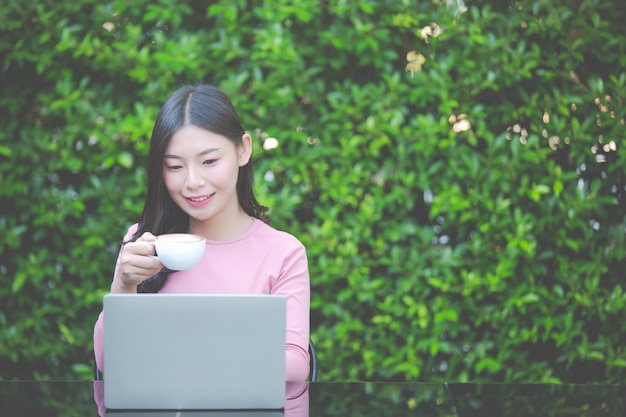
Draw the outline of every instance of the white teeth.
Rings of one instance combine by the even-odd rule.
[[[208,196],[203,196],[205,197],[191,198],[189,199],[194,202],[199,202],[204,201],[210,197]]]

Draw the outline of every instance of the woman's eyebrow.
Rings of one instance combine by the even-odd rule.
[[[199,153],[198,152],[198,156],[203,156],[219,150],[221,148],[209,148]],[[181,159],[181,157],[177,155],[171,154],[165,154],[164,157],[166,159]]]
[[[216,148],[209,148],[199,153],[198,155],[205,155],[219,150],[220,148],[218,147],[214,147]]]

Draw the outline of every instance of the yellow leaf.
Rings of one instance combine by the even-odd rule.
[[[408,62],[405,68],[405,71],[411,71],[411,77],[413,77],[415,71],[421,71],[422,65],[426,62],[426,58],[421,54],[414,51],[409,51],[406,58]]]

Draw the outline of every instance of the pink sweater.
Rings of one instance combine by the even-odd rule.
[[[310,303],[310,290],[308,266],[305,248],[295,237],[287,233],[276,230],[256,218],[251,228],[237,238],[226,241],[208,241],[204,256],[198,265],[191,270],[172,273],[159,293],[275,294],[284,295],[287,300],[286,362],[286,381],[305,381],[309,372],[309,356],[308,352]],[[97,365],[100,370],[104,369],[104,341],[103,316],[101,312],[94,327],[94,352]],[[123,240],[129,240],[138,226],[133,224]]]

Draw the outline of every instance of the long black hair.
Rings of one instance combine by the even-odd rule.
[[[149,155],[147,165],[147,188],[144,207],[138,223],[138,228],[130,241],[135,241],[145,232],[150,232],[155,235],[167,233],[188,232],[189,224],[189,216],[177,206],[166,189],[163,177],[164,156],[172,135],[183,126],[191,125],[202,128],[225,137],[238,146],[242,143],[242,136],[246,134],[238,115],[228,96],[217,87],[205,84],[183,86],[176,90],[165,102],[158,115],[151,135]],[[239,168],[236,190],[240,206],[249,215],[269,223],[268,209],[257,201],[254,192],[253,164],[251,157],[247,164]],[[140,284],[137,292],[157,292],[162,287],[171,271],[166,269]]]

